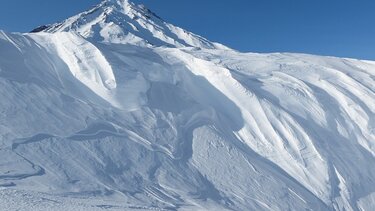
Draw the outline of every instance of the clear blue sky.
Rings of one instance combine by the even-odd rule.
[[[143,3],[166,21],[203,36],[213,41],[219,42],[238,50],[248,52],[298,52],[375,60],[375,0],[133,0],[137,3]],[[26,32],[40,25],[59,21],[83,11],[100,2],[100,0],[1,0],[0,7],[0,30]]]

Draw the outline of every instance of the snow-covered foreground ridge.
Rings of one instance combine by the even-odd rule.
[[[21,34],[0,32],[0,210],[203,210],[375,210],[375,62],[296,54],[263,54],[239,53],[182,30],[179,39],[175,28],[144,8],[125,1],[108,0],[92,10],[45,29],[48,33]],[[136,27],[132,32],[125,23],[143,22],[145,28]],[[104,10],[107,14],[105,19],[101,19]],[[133,20],[129,14],[137,14]]]

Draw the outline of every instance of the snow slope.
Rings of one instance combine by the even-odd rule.
[[[168,42],[162,39],[158,45],[148,45],[150,37],[141,32],[136,40],[130,39],[132,31],[118,39],[108,36],[97,38],[110,23],[96,19],[108,8],[115,8],[108,18],[114,19],[138,12],[143,20],[146,10],[127,1],[111,1],[103,3],[90,12],[86,12],[50,27],[46,32],[23,34],[0,32],[0,210],[247,210],[375,210],[375,62],[297,54],[264,54],[240,53],[210,42],[187,32],[195,41]],[[144,24],[148,26],[159,17],[152,15]],[[168,29],[162,28],[163,33],[169,34]],[[157,33],[150,31],[154,40]],[[83,24],[77,19],[89,21]],[[172,26],[160,21],[165,26]]]

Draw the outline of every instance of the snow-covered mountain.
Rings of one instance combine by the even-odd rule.
[[[145,8],[124,0],[107,0],[94,8],[57,24],[45,26],[26,34],[0,32],[0,210],[375,210],[375,62],[350,59],[284,53],[266,54],[240,53],[205,39],[167,23]]]
[[[158,46],[181,47],[186,47],[190,46],[215,49],[227,48],[221,44],[213,43],[204,38],[182,29],[166,22],[149,10],[143,5],[137,5],[127,0],[104,0],[103,2],[92,9],[72,17],[60,23],[49,25],[44,25],[32,31],[37,32],[41,31],[53,33],[60,32],[76,32],[91,41],[97,42],[98,41],[110,43],[118,43],[125,44],[129,43],[142,46]]]

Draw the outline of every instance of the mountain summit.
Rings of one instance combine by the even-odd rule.
[[[65,21],[47,26],[37,28],[32,32],[37,32],[42,31],[51,33],[67,31],[77,32],[82,36],[91,40],[123,44],[127,43],[144,46],[158,46],[181,47],[188,47],[215,48],[226,48],[222,45],[211,42],[204,38],[182,29],[166,22],[152,12],[143,5],[137,5],[127,0],[105,0],[90,10],[81,13],[65,20]]]

